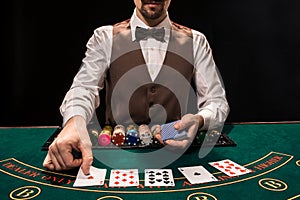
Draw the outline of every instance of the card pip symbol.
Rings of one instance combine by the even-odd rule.
[[[197,176],[201,176],[201,173],[199,172],[195,172],[194,175]]]

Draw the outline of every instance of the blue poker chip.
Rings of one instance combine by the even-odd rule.
[[[138,131],[134,129],[131,129],[127,131],[126,134],[126,144],[132,146],[134,146],[138,144],[140,140],[139,137]]]

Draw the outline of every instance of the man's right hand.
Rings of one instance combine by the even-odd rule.
[[[67,170],[77,167],[81,166],[83,173],[87,175],[88,174],[93,161],[92,149],[92,144],[90,140],[85,121],[81,116],[75,116],[69,120],[64,127],[57,137],[52,143],[49,147],[48,152],[44,160],[43,165],[46,169],[58,171]],[[72,153],[74,150],[82,153],[82,158],[73,157],[75,156]]]

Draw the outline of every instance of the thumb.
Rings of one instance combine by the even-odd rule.
[[[189,124],[182,120],[179,121],[174,124],[174,128],[179,131],[180,131],[189,127]]]
[[[55,169],[49,154],[48,152],[45,158],[43,163],[43,167],[47,168],[51,170],[54,170]]]
[[[93,157],[91,148],[84,146],[80,149],[80,150],[82,154],[82,161],[81,168],[84,174],[87,175],[90,173],[90,168],[92,165],[93,161]]]
[[[180,125],[181,121],[179,121],[174,124],[174,128],[177,130],[179,130],[181,126]]]
[[[197,116],[193,114],[187,114],[183,116],[181,120],[177,122],[174,126],[174,128],[178,130],[182,130],[188,128],[192,126],[197,126],[198,128],[199,124],[199,116]]]

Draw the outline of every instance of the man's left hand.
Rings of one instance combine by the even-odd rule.
[[[186,130],[187,132],[187,137],[181,140],[176,140],[170,139],[163,142],[170,147],[179,148],[183,149],[188,148],[193,141],[199,128],[203,126],[204,122],[203,116],[199,115],[187,114],[183,116],[182,119],[174,124],[174,128],[179,131],[182,130]]]

